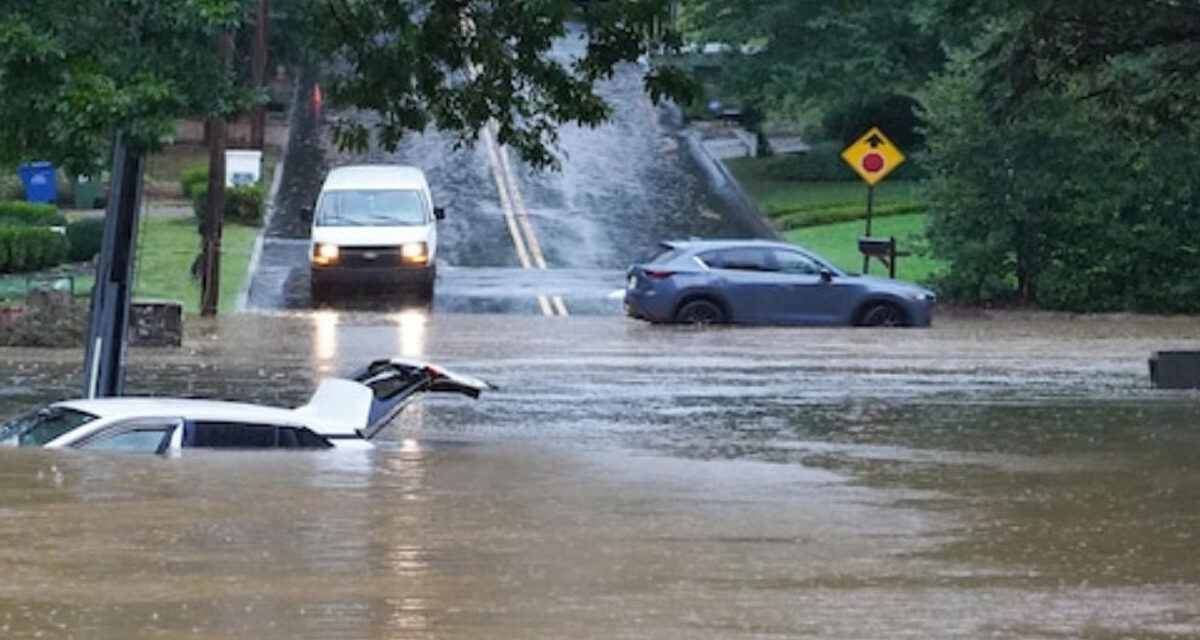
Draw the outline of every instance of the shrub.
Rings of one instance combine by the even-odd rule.
[[[251,226],[259,226],[263,223],[264,203],[264,191],[262,185],[227,187],[223,218],[224,222],[231,222]],[[207,202],[207,190],[203,188],[192,195],[194,213],[197,218],[198,225],[202,228]]]
[[[857,176],[853,171],[841,158],[841,145],[836,142],[821,142],[812,145],[808,152],[775,156],[763,169],[763,176],[769,179],[783,181],[841,181],[853,179]]]
[[[851,101],[836,105],[825,114],[822,123],[823,133],[830,139],[840,141],[843,146],[849,145],[870,128],[877,125],[891,141],[907,154],[911,154],[924,148],[924,137],[920,130],[924,123],[920,116],[920,103],[908,96],[894,94],[878,100],[865,103]]]
[[[837,141],[822,141],[813,143],[809,152],[774,156],[763,168],[763,176],[772,180],[822,182],[853,180],[857,179],[859,175],[840,157],[845,145]],[[915,155],[906,153],[905,161],[888,174],[888,180],[916,180],[924,177],[926,173]]]
[[[799,228],[865,219],[865,207],[860,204],[852,205],[827,205],[767,213],[778,229],[784,231]],[[896,215],[903,215],[924,212],[925,207],[911,202],[903,202],[873,206],[872,217],[877,218]]]
[[[8,200],[0,202],[0,224],[30,226],[53,226],[65,224],[65,218],[53,204],[33,203],[16,200]]]
[[[207,186],[208,172],[207,165],[201,164],[187,166],[181,170],[180,179],[181,191],[184,197],[193,198],[197,192],[205,190]]]
[[[264,206],[264,189],[258,185],[249,186],[240,186],[228,188],[226,194],[225,219],[237,223],[249,226],[260,226],[263,220]]]
[[[0,272],[12,272],[33,271],[60,264],[68,254],[68,242],[65,235],[54,230],[46,228],[23,226],[0,226],[0,244],[3,248],[0,252],[5,258],[0,267]]]
[[[19,177],[15,171],[11,173],[4,173],[0,174],[0,201],[5,200],[18,200],[24,197],[24,189]]]
[[[89,261],[100,252],[103,238],[104,218],[86,218],[68,223],[66,230],[66,235],[68,242],[68,260],[75,262]]]

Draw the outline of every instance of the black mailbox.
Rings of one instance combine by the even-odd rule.
[[[864,237],[858,238],[858,244],[859,250],[863,255],[873,256],[890,257],[894,251],[895,245],[894,237],[881,238],[869,237]]]
[[[894,237],[875,237],[863,236],[858,238],[858,249],[864,257],[863,271],[867,274],[870,258],[874,257],[884,263],[888,270],[889,277],[895,278],[896,257],[907,255],[907,252],[896,252],[896,242]]]

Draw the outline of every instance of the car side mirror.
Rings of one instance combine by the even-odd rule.
[[[433,211],[435,219],[440,220],[445,219],[445,209],[442,207],[434,207]]]
[[[833,279],[833,272],[828,269],[822,269],[820,272],[820,278],[823,283],[830,283]]]

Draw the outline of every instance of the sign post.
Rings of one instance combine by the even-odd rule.
[[[878,127],[872,127],[857,140],[846,148],[841,155],[844,161],[867,183],[867,200],[865,237],[870,238],[872,233],[872,215],[875,185],[890,173],[905,160],[905,156],[883,133]],[[869,265],[869,254],[864,254],[863,272],[867,273]]]

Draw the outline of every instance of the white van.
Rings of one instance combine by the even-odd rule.
[[[444,218],[443,209],[433,206],[431,193],[424,172],[417,167],[394,165],[348,165],[331,170],[324,181],[313,212],[311,236],[311,282],[313,299],[317,300],[331,292],[333,287],[362,284],[381,285],[415,292],[427,299],[432,298],[436,271],[435,262],[437,245],[436,220]]]

